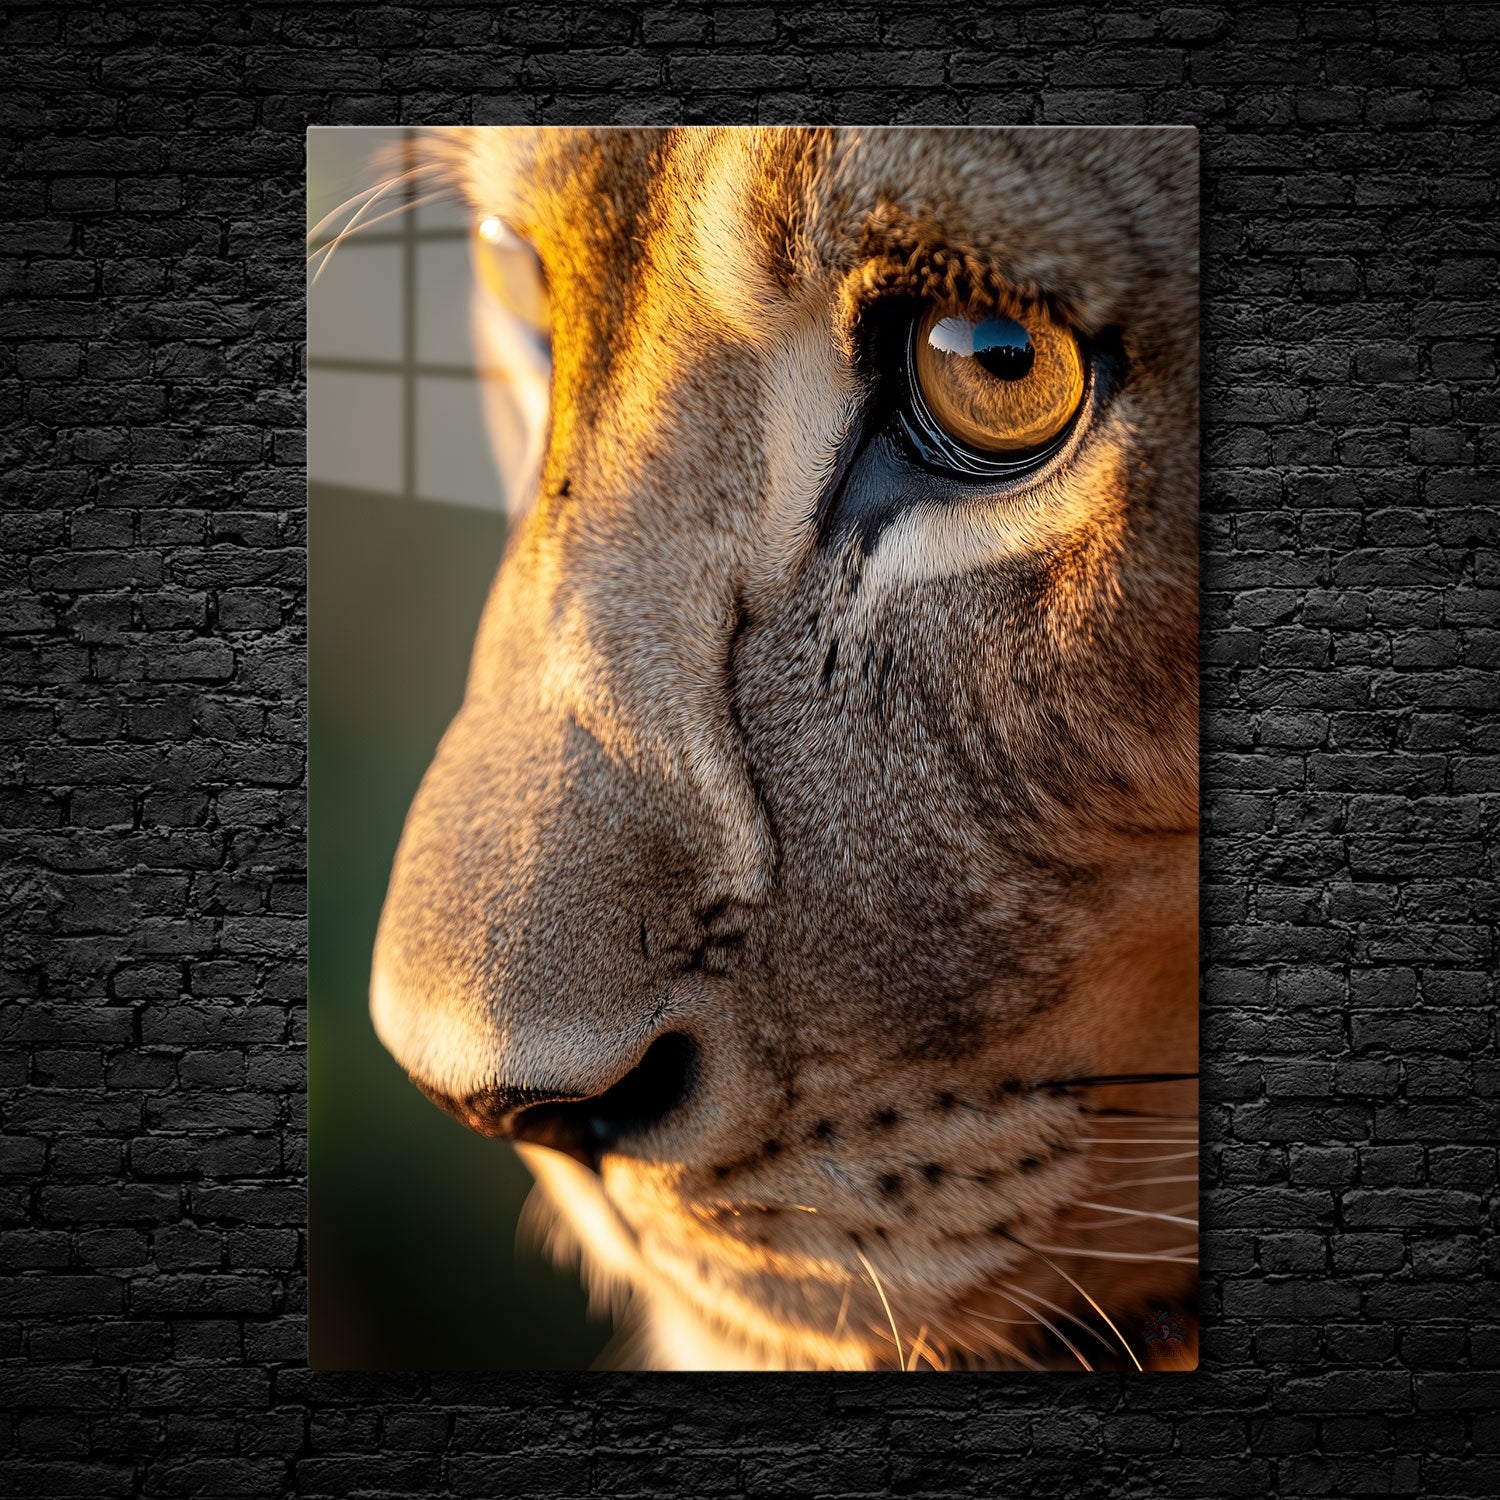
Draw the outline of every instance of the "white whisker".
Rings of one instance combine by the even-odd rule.
[[[1105,1192],[1111,1192],[1140,1187],[1172,1184],[1195,1183],[1199,1181],[1198,1174],[1175,1174],[1161,1176],[1127,1179],[1119,1181],[1103,1182],[1096,1184],[1096,1189]]]
[[[1138,1220],[1152,1218],[1152,1215],[1140,1212],[1124,1211],[1120,1217],[1105,1217],[1086,1219],[1068,1219],[1069,1230],[1092,1230],[1121,1227],[1121,1218]],[[1189,1224],[1196,1228],[1196,1221],[1188,1220]]]
[[[1032,1252],[1079,1293],[1090,1304],[1109,1327],[1139,1372],[1144,1369],[1121,1332],[1102,1307],[1081,1284],[1034,1246],[1020,1240],[1016,1241]]]
[[[379,197],[393,185],[407,174],[401,174],[395,178],[388,178],[370,187],[351,195],[321,218],[307,233],[306,240],[310,244],[316,240],[325,226],[341,214],[351,210],[356,201],[360,201],[361,207],[371,199]]]
[[[1071,1351],[1085,1370],[1092,1373],[1094,1368],[1077,1347],[1043,1313],[1032,1308],[1035,1318],[1052,1333]],[[1007,1283],[994,1286],[994,1291],[1023,1308],[1028,1307],[1030,1299],[1027,1294]],[[1069,1318],[1073,1317],[1041,1297],[1034,1299]]]
[[[1090,1157],[1090,1161],[1109,1161],[1123,1167],[1133,1167],[1144,1161],[1194,1161],[1199,1154],[1195,1151],[1165,1151],[1158,1157]]]
[[[906,1367],[908,1372],[915,1372],[919,1355],[924,1354],[934,1370],[941,1371],[942,1365],[938,1357],[926,1341],[929,1325],[923,1324],[914,1338],[910,1360]]]
[[[1181,1145],[1186,1137],[1084,1137],[1076,1137],[1079,1143],[1109,1145],[1115,1147],[1138,1144],[1151,1145],[1162,1144]]]
[[[308,256],[309,267],[320,254],[323,258],[313,271],[309,285],[309,289],[315,285],[326,267],[330,262],[334,252],[353,231],[369,208],[383,196],[391,184],[385,184],[377,193],[366,199],[364,203],[330,242]]]
[[[389,219],[395,218],[431,203],[445,199],[448,195],[444,189],[416,197],[384,212],[360,225],[357,233],[363,234]],[[319,246],[309,253],[308,260],[309,266],[318,255],[327,256],[353,233],[352,228],[326,244]]]
[[[307,241],[311,243],[315,241],[326,226],[341,214],[350,212],[350,216],[339,231],[331,237],[335,239],[349,228],[352,223],[382,197],[394,189],[404,185],[416,175],[418,169],[413,167],[392,173],[351,196],[319,221],[307,235]]]
[[[1042,1371],[1045,1367],[1024,1353],[1020,1348],[997,1335],[990,1335],[989,1340],[1029,1369],[1035,1371]],[[971,1343],[957,1334],[952,1334],[953,1341],[983,1359],[991,1352],[985,1346]],[[1004,1319],[972,1311],[969,1315],[982,1321],[999,1324],[1014,1324],[1020,1320]],[[1036,1327],[1040,1325],[1033,1319],[1022,1326]]]
[[[418,165],[388,177],[367,194],[359,207],[330,242],[313,250],[308,257],[309,266],[319,256],[324,257],[314,270],[310,286],[315,285],[338,247],[359,228],[366,230],[392,217],[409,212],[422,205],[448,195],[446,189],[408,198],[397,207],[386,211],[368,222],[361,224],[365,216],[378,201],[396,188],[406,186],[423,173],[425,167]],[[341,210],[334,210],[334,214],[326,216],[308,237],[311,242],[324,224]]]
[[[1186,1227],[1197,1228],[1197,1220],[1178,1216],[1171,1213],[1128,1209],[1086,1200],[1079,1200],[1077,1206],[1109,1214],[1133,1218],[1147,1218],[1176,1224]]]
[[[1196,1126],[1199,1119],[1198,1113],[1178,1112],[1157,1112],[1134,1110],[1114,1110],[1083,1107],[1079,1112],[1091,1119],[1107,1123],[1138,1120],[1155,1122],[1162,1121],[1191,1121]]]
[[[845,1325],[852,1285],[852,1281],[846,1283],[840,1308],[832,1334],[832,1339],[837,1340]]]
[[[889,1321],[898,1356],[898,1368],[905,1368],[905,1359],[900,1337],[891,1307],[878,1277],[872,1265],[862,1250],[856,1247],[856,1254],[868,1273]]]
[[[1028,1246],[1026,1248],[1053,1254],[1112,1261],[1192,1265],[1197,1264],[1196,1248],[1192,1245],[1169,1247],[1163,1251],[1152,1253],[1135,1253],[1050,1245],[1038,1246]]]

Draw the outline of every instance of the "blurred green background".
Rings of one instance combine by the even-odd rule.
[[[470,643],[504,540],[504,520],[490,512],[313,485],[310,490],[310,1281],[310,1363],[319,1368],[589,1368],[609,1338],[608,1325],[588,1320],[577,1275],[553,1268],[538,1249],[517,1250],[516,1220],[532,1179],[509,1146],[470,1133],[422,1097],[379,1044],[366,1011],[370,956],[387,876],[408,805],[442,731],[460,702]]]
[[[467,332],[475,229],[461,204],[420,201],[407,189],[405,208],[386,220],[383,200],[333,253],[314,255],[308,298],[310,682],[310,1124],[310,1363],[329,1369],[425,1368],[580,1369],[608,1359],[609,1325],[589,1319],[576,1272],[555,1270],[540,1250],[516,1247],[517,1218],[532,1180],[510,1147],[467,1132],[420,1095],[378,1043],[367,1012],[370,957],[386,882],[408,804],[462,693],[473,634],[506,537],[502,495],[484,429],[482,383]],[[309,228],[346,203],[312,246],[329,243],[367,188],[409,157],[413,141],[404,129],[319,129],[308,131]]]

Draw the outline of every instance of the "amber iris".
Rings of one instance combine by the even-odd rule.
[[[934,420],[953,439],[980,454],[1019,458],[1047,447],[1064,431],[1079,409],[1085,390],[1084,365],[1073,333],[1038,310],[1020,319],[1000,313],[971,313],[937,305],[926,313],[915,330],[914,364],[920,394]]]

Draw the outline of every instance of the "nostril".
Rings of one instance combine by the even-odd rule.
[[[508,1134],[517,1141],[547,1146],[564,1152],[594,1170],[598,1170],[601,1156],[632,1135],[640,1134],[666,1117],[683,1102],[691,1088],[696,1064],[696,1047],[687,1036],[671,1032],[657,1039],[634,1068],[602,1094],[590,1098],[536,1102],[512,1114]]]
[[[691,1087],[696,1063],[696,1046],[687,1036],[672,1032],[657,1039],[634,1068],[599,1095],[585,1096],[564,1092],[494,1086],[457,1097],[419,1082],[417,1086],[432,1101],[462,1123],[484,1135],[546,1146],[565,1152],[596,1171],[602,1155],[630,1135],[642,1133],[674,1110],[685,1098]]]
[[[461,1123],[486,1136],[509,1137],[514,1135],[513,1123],[519,1113],[528,1108],[576,1098],[577,1095],[520,1088],[491,1087],[460,1095],[451,1094],[413,1078],[417,1088],[429,1099]]]

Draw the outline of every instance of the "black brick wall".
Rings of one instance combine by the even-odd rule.
[[[3,856],[0,1447],[8,1492],[28,1495],[669,1494],[1479,1495],[1500,1462],[1500,1315],[1492,1298],[1496,1164],[1492,839],[1497,771],[1495,477],[1497,7],[1486,5],[838,5],[567,6],[221,5],[169,6],[6,5],[0,25],[3,496]],[[1189,1376],[1044,1378],[331,1376],[304,1369],[302,131],[308,123],[467,121],[1191,121],[1203,127],[1206,345],[1204,521],[1205,1329],[1203,1368]]]

